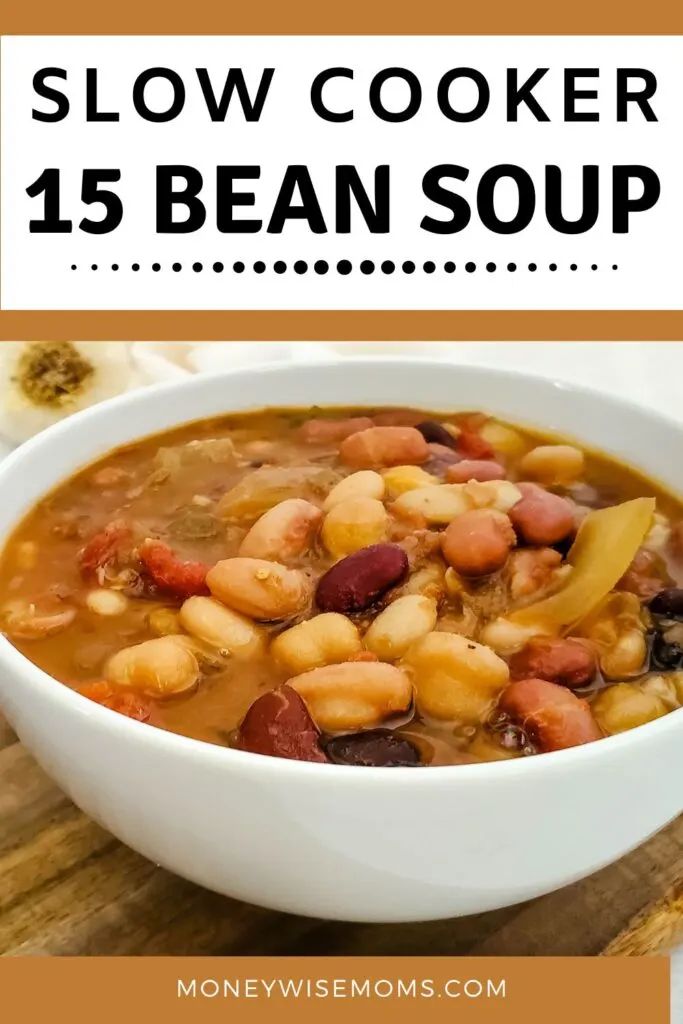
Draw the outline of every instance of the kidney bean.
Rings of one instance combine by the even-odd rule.
[[[277,689],[264,694],[251,705],[239,729],[237,747],[242,750],[260,754],[296,760],[323,763],[329,761],[320,745],[319,732],[303,700],[295,690],[285,684]]]
[[[451,449],[456,448],[456,438],[442,423],[432,420],[426,420],[416,424],[416,428],[422,435],[427,442],[436,443]]]
[[[673,587],[660,590],[653,598],[649,605],[650,610],[653,614],[662,616],[679,621],[683,621],[683,589]]]
[[[525,731],[540,750],[544,752],[559,750],[587,743],[601,738],[602,734],[586,701],[579,698],[564,686],[538,678],[528,678],[511,683],[503,692],[499,704],[499,709],[506,713]]]
[[[191,596],[207,594],[206,576],[209,566],[203,563],[191,561],[183,561],[176,556],[170,547],[161,541],[147,538],[139,548],[139,557],[153,581],[158,587],[179,597],[186,598]]]
[[[448,467],[446,471],[446,478],[449,483],[465,483],[473,479],[482,482],[494,480],[501,480],[505,478],[505,469],[498,463],[492,460],[483,460],[463,459],[457,463]]]
[[[517,487],[522,492],[522,499],[510,509],[509,516],[515,528],[524,541],[530,544],[552,545],[561,541],[573,532],[575,524],[572,507],[565,498],[545,490],[535,483],[518,483]]]
[[[340,736],[328,740],[325,746],[326,753],[334,763],[347,765],[369,767],[410,767],[419,765],[421,761],[419,751],[409,740],[388,730],[376,729],[355,734]]]
[[[476,577],[490,574],[502,568],[516,540],[515,533],[507,515],[492,509],[475,509],[458,516],[449,524],[442,538],[442,551],[445,559],[457,572],[464,576]]]
[[[319,579],[316,598],[320,610],[344,613],[360,611],[368,607],[389,588],[401,582],[407,575],[409,568],[408,556],[398,544],[384,543],[367,546],[339,561]]]
[[[422,464],[429,456],[428,444],[418,430],[413,427],[390,426],[380,427],[374,426],[353,434],[342,441],[338,452],[343,463],[356,468],[365,468],[386,467],[407,464]]]
[[[463,429],[457,439],[456,447],[458,452],[463,458],[476,460],[493,458],[495,453],[491,444],[475,431],[470,429]]]
[[[595,653],[585,642],[574,638],[561,639],[538,637],[532,639],[524,648],[508,660],[512,680],[531,678],[542,679],[566,686],[571,689],[588,685],[596,675],[597,661]]]
[[[299,436],[305,443],[314,444],[334,444],[342,441],[351,434],[373,427],[373,420],[368,417],[354,417],[340,420],[317,418],[310,419],[302,425],[299,431]]]

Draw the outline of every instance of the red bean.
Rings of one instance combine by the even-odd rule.
[[[293,688],[285,685],[264,694],[251,705],[240,727],[237,745],[241,750],[277,757],[313,762],[328,762],[327,758],[320,745],[318,729],[313,721],[303,700]]]
[[[481,482],[504,479],[506,474],[503,466],[492,460],[482,460],[464,459],[449,467],[446,472],[446,480],[451,483],[465,483],[473,479]]]
[[[354,433],[364,430],[373,426],[373,421],[368,417],[354,417],[340,420],[317,418],[311,419],[303,423],[299,431],[299,436],[304,442],[312,444],[332,444],[337,443]]]
[[[572,506],[565,498],[548,491],[535,483],[517,483],[517,487],[522,492],[522,498],[509,512],[509,516],[515,528],[524,541],[530,544],[545,545],[553,545],[563,540],[574,531],[575,525]]]
[[[516,537],[508,516],[494,509],[478,509],[463,513],[451,521],[442,537],[442,551],[446,560],[460,575],[475,577],[487,575],[500,569],[505,564],[510,550],[515,543]]]
[[[416,424],[416,428],[428,443],[436,443],[452,449],[456,447],[456,438],[442,423],[432,420],[427,420]]]
[[[318,607],[323,611],[332,611],[344,614],[363,610],[368,607],[392,586],[402,582],[409,570],[408,556],[398,544],[383,543],[369,546],[351,554],[338,562],[319,579],[316,597]]]
[[[586,701],[579,698],[564,686],[538,678],[528,678],[510,684],[503,692],[499,704],[499,709],[506,713],[524,730],[539,749],[544,752],[559,750],[587,743],[601,738],[602,734]]]
[[[495,454],[492,446],[482,437],[475,431],[468,429],[463,429],[457,439],[457,450],[463,458],[476,460],[492,458]]]
[[[573,688],[585,686],[594,679],[597,669],[597,661],[595,653],[586,642],[573,638],[559,639],[538,637],[533,639],[520,651],[512,656],[509,661],[510,673],[513,680],[532,678],[542,679]]]
[[[389,426],[380,427],[376,426],[353,434],[340,443],[339,454],[342,462],[355,468],[364,468],[387,467],[406,464],[421,464],[429,457],[429,450],[426,442],[418,430],[413,427]]]

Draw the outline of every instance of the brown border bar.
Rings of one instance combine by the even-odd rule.
[[[274,340],[646,340],[683,340],[683,311],[383,311],[243,311],[227,312],[205,311],[80,311],[0,312],[0,340],[86,340]]]
[[[311,0],[261,0],[256,4],[229,3],[224,0],[199,0],[191,4],[178,0],[119,0],[113,5],[85,0],[35,0],[26,4],[8,0],[0,24],[2,34],[318,34],[519,35],[523,34],[666,35],[683,33],[683,6],[679,0],[651,0],[646,4],[632,0],[575,0],[570,4],[549,3],[545,0],[522,0],[517,4],[506,0],[490,0],[485,4],[464,0],[458,4],[450,0],[403,1],[399,0],[349,0],[337,5]]]

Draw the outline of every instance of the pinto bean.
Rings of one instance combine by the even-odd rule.
[[[407,675],[397,667],[378,661],[351,661],[345,663],[320,667],[289,679],[286,684],[297,691],[305,700],[314,720],[321,729],[332,732],[351,730],[375,726],[391,716],[407,711],[412,699],[412,685]]]
[[[404,464],[420,464],[426,461],[429,455],[427,443],[418,430],[413,427],[386,426],[381,428],[375,426],[351,435],[340,444],[339,453],[342,462],[355,468],[365,468],[386,467]]]
[[[301,570],[288,568],[278,562],[252,558],[236,557],[220,561],[207,573],[206,581],[212,595],[229,607],[250,617],[261,620],[281,620],[302,611],[310,599],[310,583],[308,577]]]
[[[524,541],[529,544],[552,545],[564,540],[574,529],[574,518],[572,508],[569,502],[561,496],[552,493],[533,483],[519,483],[517,486],[523,498],[510,509],[509,515],[513,525]]]
[[[450,523],[442,537],[442,551],[445,559],[457,572],[464,576],[476,577],[490,574],[500,569],[505,563],[509,553],[516,541],[515,533],[507,515],[492,509],[475,509],[459,516]]]
[[[501,480],[505,478],[505,469],[498,463],[492,460],[482,460],[464,459],[459,462],[449,466],[446,471],[446,480],[451,483],[466,483],[471,480],[482,481]]]
[[[373,420],[368,417],[353,417],[339,420],[319,418],[314,418],[307,421],[300,427],[299,436],[304,442],[310,444],[335,444],[342,441],[349,436],[355,433],[373,427]]]
[[[512,679],[540,678],[572,688],[586,686],[594,679],[597,669],[597,659],[595,653],[586,642],[573,638],[560,639],[540,637],[535,637],[524,648],[509,659],[509,666]]]
[[[527,678],[512,683],[504,690],[500,698],[499,707],[524,729],[541,751],[549,752],[587,743],[601,738],[602,733],[592,714],[590,706],[586,701],[579,698],[564,686],[539,678]]]
[[[325,763],[328,759],[320,747],[319,732],[304,702],[297,692],[286,684],[276,689],[264,694],[251,705],[240,727],[236,746],[242,750],[265,755],[303,761]]]
[[[310,502],[296,497],[281,502],[263,514],[254,524],[243,539],[239,549],[239,556],[266,559],[276,559],[282,562],[287,562],[298,557],[309,547],[322,516],[321,510]]]
[[[371,545],[356,552],[339,561],[320,578],[317,588],[316,601],[320,610],[347,613],[360,611],[367,608],[391,587],[401,582],[409,572],[409,562],[405,551],[397,544],[384,543]]]

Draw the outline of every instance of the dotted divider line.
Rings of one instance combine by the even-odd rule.
[[[371,260],[361,260],[356,269],[366,276],[376,272],[389,275],[397,271],[410,275],[418,271],[431,275],[440,270],[448,275],[458,271],[458,264],[449,260],[438,266],[434,261],[427,260],[420,266],[410,259],[398,264],[391,260],[385,260],[379,263]],[[151,271],[158,272],[165,269],[177,273],[188,270],[198,273],[207,270],[222,274],[226,269],[240,275],[250,270],[259,275],[265,273],[269,268],[264,261],[258,260],[249,266],[241,261],[235,261],[231,267],[226,267],[224,263],[217,261],[210,265],[197,262],[185,265],[175,262],[164,267],[158,262],[151,264]],[[354,271],[353,264],[348,260],[340,260],[334,265],[325,260],[317,260],[311,265],[303,260],[298,260],[290,265],[281,260],[276,260],[270,269],[278,276],[292,271],[298,275],[306,274],[309,270],[318,275],[324,275],[331,271],[346,277]],[[534,262],[521,266],[513,262],[498,266],[494,261],[479,265],[469,260],[460,266],[468,274],[483,270],[491,274],[499,270],[513,273],[519,270],[533,272],[547,270],[552,273],[565,268],[574,273],[584,268],[594,272],[601,268],[594,263],[581,268],[575,262],[563,268],[556,263],[540,266]],[[117,262],[101,267],[95,264],[79,268],[78,264],[71,264],[71,270],[76,271],[80,269],[93,271],[104,270],[118,271],[122,268]],[[130,270],[137,273],[142,269],[140,263],[131,263]],[[618,264],[611,264],[611,271],[619,270]]]

